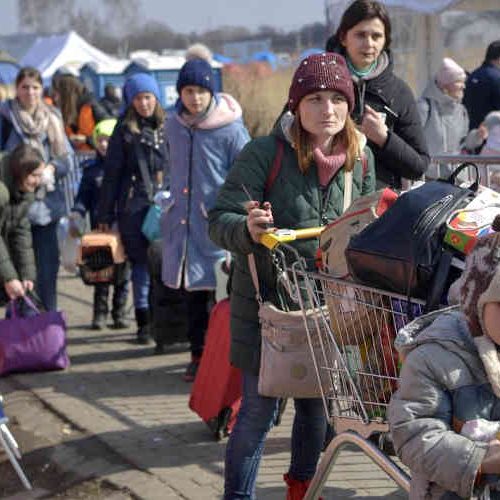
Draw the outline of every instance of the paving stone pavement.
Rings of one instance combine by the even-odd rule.
[[[93,468],[98,475],[101,469],[109,480],[121,486],[126,486],[141,499],[204,499],[221,498],[223,486],[223,460],[226,441],[216,442],[207,427],[188,407],[190,384],[186,384],[181,377],[189,356],[185,346],[174,346],[166,355],[154,356],[152,346],[138,346],[133,343],[133,328],[123,331],[106,330],[95,332],[87,329],[91,316],[92,288],[84,286],[77,277],[62,274],[59,281],[59,307],[66,312],[68,323],[68,346],[72,364],[66,372],[52,372],[11,376],[12,380],[30,390],[51,409],[88,434],[97,438],[122,458],[127,467],[111,471],[97,460],[85,466]],[[396,499],[408,496],[364,455],[355,451],[342,451],[323,493],[323,498]],[[289,404],[281,425],[273,429],[268,437],[257,483],[257,498],[265,500],[284,499],[283,473],[287,470],[293,405]]]

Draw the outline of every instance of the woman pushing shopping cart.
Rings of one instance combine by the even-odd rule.
[[[300,307],[312,362],[325,413],[336,434],[327,447],[319,463],[316,473],[307,490],[306,499],[318,498],[339,454],[346,446],[354,445],[370,458],[402,488],[408,492],[410,488],[410,478],[392,459],[381,451],[382,441],[389,433],[388,416],[388,407],[392,395],[397,388],[399,369],[402,361],[393,346],[397,330],[407,324],[411,317],[421,316],[426,302],[354,283],[345,279],[338,279],[316,270],[308,270],[306,263],[293,248],[281,242],[273,251],[279,271],[290,277],[290,293]]]
[[[259,393],[261,349],[261,329],[258,312],[265,313],[266,325],[280,316],[280,321],[289,321],[288,330],[296,332],[292,340],[299,342],[298,325],[304,330],[300,307],[291,302],[282,291],[288,286],[286,276],[279,275],[267,249],[260,242],[261,236],[278,228],[305,228],[325,224],[339,217],[348,201],[374,191],[375,175],[373,157],[364,137],[358,133],[349,115],[354,103],[352,81],[344,59],[338,55],[325,53],[307,57],[297,68],[290,87],[288,106],[289,111],[281,117],[271,135],[258,138],[247,144],[233,165],[213,207],[209,212],[209,231],[213,242],[235,254],[231,296],[231,362],[243,371],[242,407],[228,443],[225,467],[225,499],[255,498],[255,482],[265,439],[278,411],[278,397],[266,397]],[[294,397],[295,411],[292,440],[291,465],[285,477],[288,498],[301,498],[314,473],[325,439],[327,423],[320,394],[317,390],[311,398],[299,393]],[[314,265],[317,241],[298,240],[292,243],[309,265]],[[309,374],[299,362],[293,374],[296,385],[306,386],[301,381]],[[253,254],[256,272],[252,273],[248,254]],[[296,311],[283,317],[280,313],[287,312],[287,308]],[[279,369],[273,368],[272,373],[280,373]]]

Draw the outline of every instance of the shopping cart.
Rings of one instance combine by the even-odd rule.
[[[305,321],[309,344],[313,358],[326,414],[336,433],[323,455],[305,498],[309,500],[318,498],[340,452],[347,446],[356,446],[376,464],[403,489],[409,493],[411,477],[387,455],[381,451],[382,441],[388,434],[387,410],[392,393],[396,390],[401,360],[392,345],[397,331],[412,319],[424,313],[424,302],[396,294],[348,282],[314,271],[309,271],[310,265],[289,245],[286,238],[277,237],[273,245],[271,239],[267,245],[271,249],[282,280],[288,288],[289,295],[297,302],[304,313],[304,318],[314,312],[314,322]],[[299,235],[293,235],[292,239],[298,239]]]

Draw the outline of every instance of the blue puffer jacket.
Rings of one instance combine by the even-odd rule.
[[[215,289],[215,281],[214,264],[225,253],[208,238],[208,212],[215,204],[216,196],[220,187],[223,183],[236,156],[250,138],[241,118],[242,114],[240,105],[228,94],[218,94],[216,98],[216,105],[204,120],[194,126],[189,126],[183,119],[180,111],[167,120],[166,131],[170,154],[171,182],[170,187],[171,195],[164,208],[161,222],[163,241],[162,279],[167,286],[174,288],[184,287],[188,290]]]
[[[49,211],[50,219],[47,223],[56,221],[66,213],[66,209],[63,180],[74,165],[75,158],[73,150],[68,140],[66,140],[67,155],[55,157],[51,154],[48,137],[46,135],[43,142],[45,152],[44,157],[45,162],[52,164],[55,168],[55,177],[56,181],[54,191],[47,192],[43,198],[45,204]],[[6,101],[0,105],[0,150],[11,151],[17,146],[27,140],[21,132],[13,123],[11,112],[10,101]],[[33,219],[30,213],[30,219],[31,223],[36,225],[39,223],[37,219]],[[55,113],[60,117],[59,111],[55,108],[51,107],[51,111]],[[36,200],[40,195],[39,191],[36,193]]]

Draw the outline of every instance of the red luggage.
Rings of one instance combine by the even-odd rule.
[[[211,313],[205,340],[205,345],[199,368],[192,388],[189,407],[202,418],[213,432],[217,440],[229,434],[233,427],[241,404],[241,374],[240,370],[232,366],[229,361],[230,349],[230,306],[228,298],[216,303]]]

